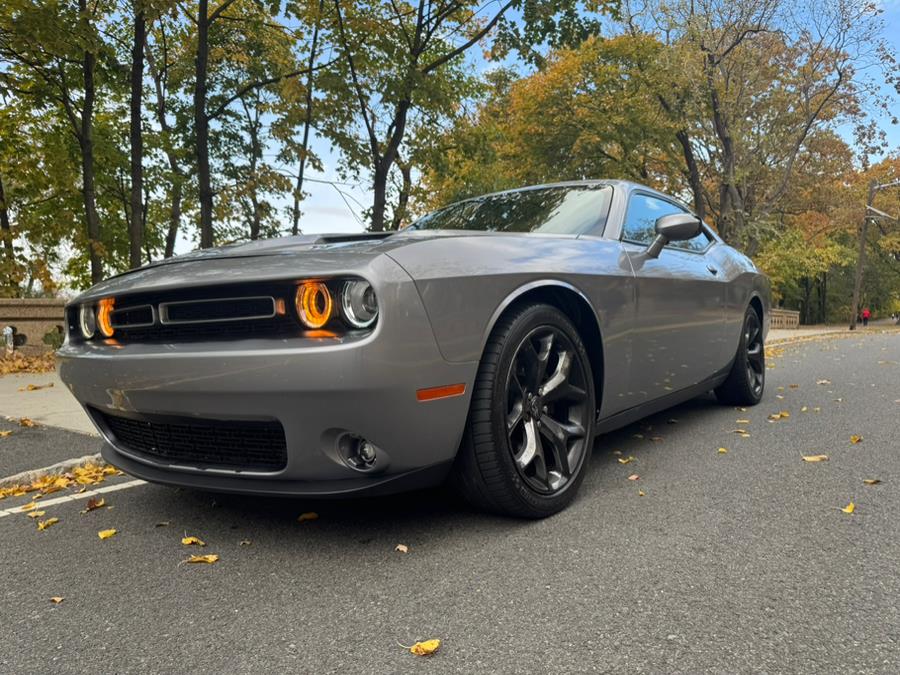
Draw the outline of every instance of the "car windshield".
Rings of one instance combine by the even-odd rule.
[[[521,233],[528,232],[575,235],[585,233],[604,221],[608,212],[612,191],[612,187],[601,185],[585,185],[581,186],[562,186],[530,189],[485,196],[460,202],[426,215],[411,224],[408,229],[431,230],[466,230]]]

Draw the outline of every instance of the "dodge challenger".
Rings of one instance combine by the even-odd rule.
[[[468,199],[430,213],[399,232],[297,236],[204,250],[151,264],[99,283],[66,306],[67,338],[59,353],[61,377],[102,434],[104,458],[133,476],[160,483],[226,492],[313,497],[390,493],[448,482],[476,507],[519,517],[542,518],[571,503],[585,475],[596,436],[712,390],[724,404],[750,406],[760,402],[765,383],[764,341],[768,326],[769,284],[757,268],[677,200],[643,186],[623,181],[580,181],[524,188]]]

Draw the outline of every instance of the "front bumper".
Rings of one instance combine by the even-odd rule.
[[[442,358],[414,284],[398,270],[391,270],[376,286],[382,303],[380,320],[372,333],[363,337],[258,339],[172,344],[67,343],[59,352],[61,378],[88,412],[104,439],[103,457],[132,475],[156,482],[214,490],[246,493],[319,496],[400,491],[437,483],[444,477],[459,447],[477,363],[449,363]],[[287,451],[286,467],[273,472],[167,462],[135,451],[118,440],[96,412],[114,415],[163,415],[218,420],[277,420],[283,426]],[[337,439],[346,432],[369,440],[380,449],[375,471],[364,472],[349,465],[338,450]],[[417,401],[416,390],[464,382],[465,395],[423,402]]]

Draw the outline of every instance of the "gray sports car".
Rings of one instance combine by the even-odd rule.
[[[96,285],[67,306],[67,341],[59,352],[61,376],[104,436],[103,457],[130,474],[156,482],[229,492],[315,496],[385,493],[437,484],[447,479],[475,506],[517,516],[543,518],[571,502],[585,474],[595,436],[713,389],[727,405],[755,405],[763,396],[769,284],[749,259],[728,246],[678,201],[640,185],[619,181],[584,181],[532,187],[465,200],[424,216],[400,233],[297,236],[201,251],[136,269]]]

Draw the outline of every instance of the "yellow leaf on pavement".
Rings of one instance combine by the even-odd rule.
[[[103,540],[110,538],[117,534],[117,530],[113,528],[111,529],[102,530],[98,532],[98,537]]]
[[[54,604],[59,604],[63,602],[65,598],[61,596],[54,596],[50,598],[50,602]]]
[[[193,555],[183,562],[190,563],[200,563],[211,564],[215,563],[219,560],[219,556],[216,554],[209,554],[205,555]]]
[[[419,656],[429,656],[434,654],[441,646],[441,639],[431,639],[421,642],[417,642],[409,648],[410,653]]]
[[[863,482],[866,485],[876,485],[881,483],[881,479],[864,479]]]
[[[639,490],[638,492],[638,496],[642,497],[645,496],[645,492],[643,490]]]
[[[854,513],[855,509],[855,505],[852,501],[845,507],[841,508],[841,510],[845,513],[850,514]]]
[[[739,419],[735,421],[738,424],[749,424],[751,420],[747,419]]]
[[[195,536],[186,536],[182,538],[181,543],[184,545],[195,545],[203,547],[207,544]]]
[[[802,460],[805,462],[814,463],[828,461],[829,459],[827,455],[823,454],[818,454],[816,455],[802,456]]]
[[[728,451],[728,449],[724,447],[719,447],[717,451],[719,455],[720,454],[726,454]]]
[[[46,513],[45,511],[41,510],[35,510],[27,513],[27,516],[32,519],[37,518],[43,517]]]
[[[39,425],[36,422],[29,418],[23,417],[18,420],[18,424],[23,427],[35,427]]]
[[[106,504],[104,498],[90,498],[87,503],[85,509],[80,513],[84,514],[102,507]]]
[[[399,544],[395,547],[395,551],[401,553],[408,553],[408,546],[404,544]]]
[[[858,435],[851,435],[850,440],[851,444],[856,444],[860,443],[863,439],[863,437]]]
[[[315,512],[305,512],[300,515],[297,520],[301,523],[309,521],[313,521],[319,518],[318,514]]]
[[[639,480],[639,475],[637,474],[633,474],[628,476],[628,480],[633,481]]]
[[[10,430],[0,430],[0,437],[6,437],[10,436],[13,432]]]
[[[618,458],[618,463],[625,465],[635,461],[635,459],[632,455],[624,458]]]
[[[59,522],[58,518],[53,517],[43,521],[39,521],[37,527],[39,531],[45,530],[55,524]]]

